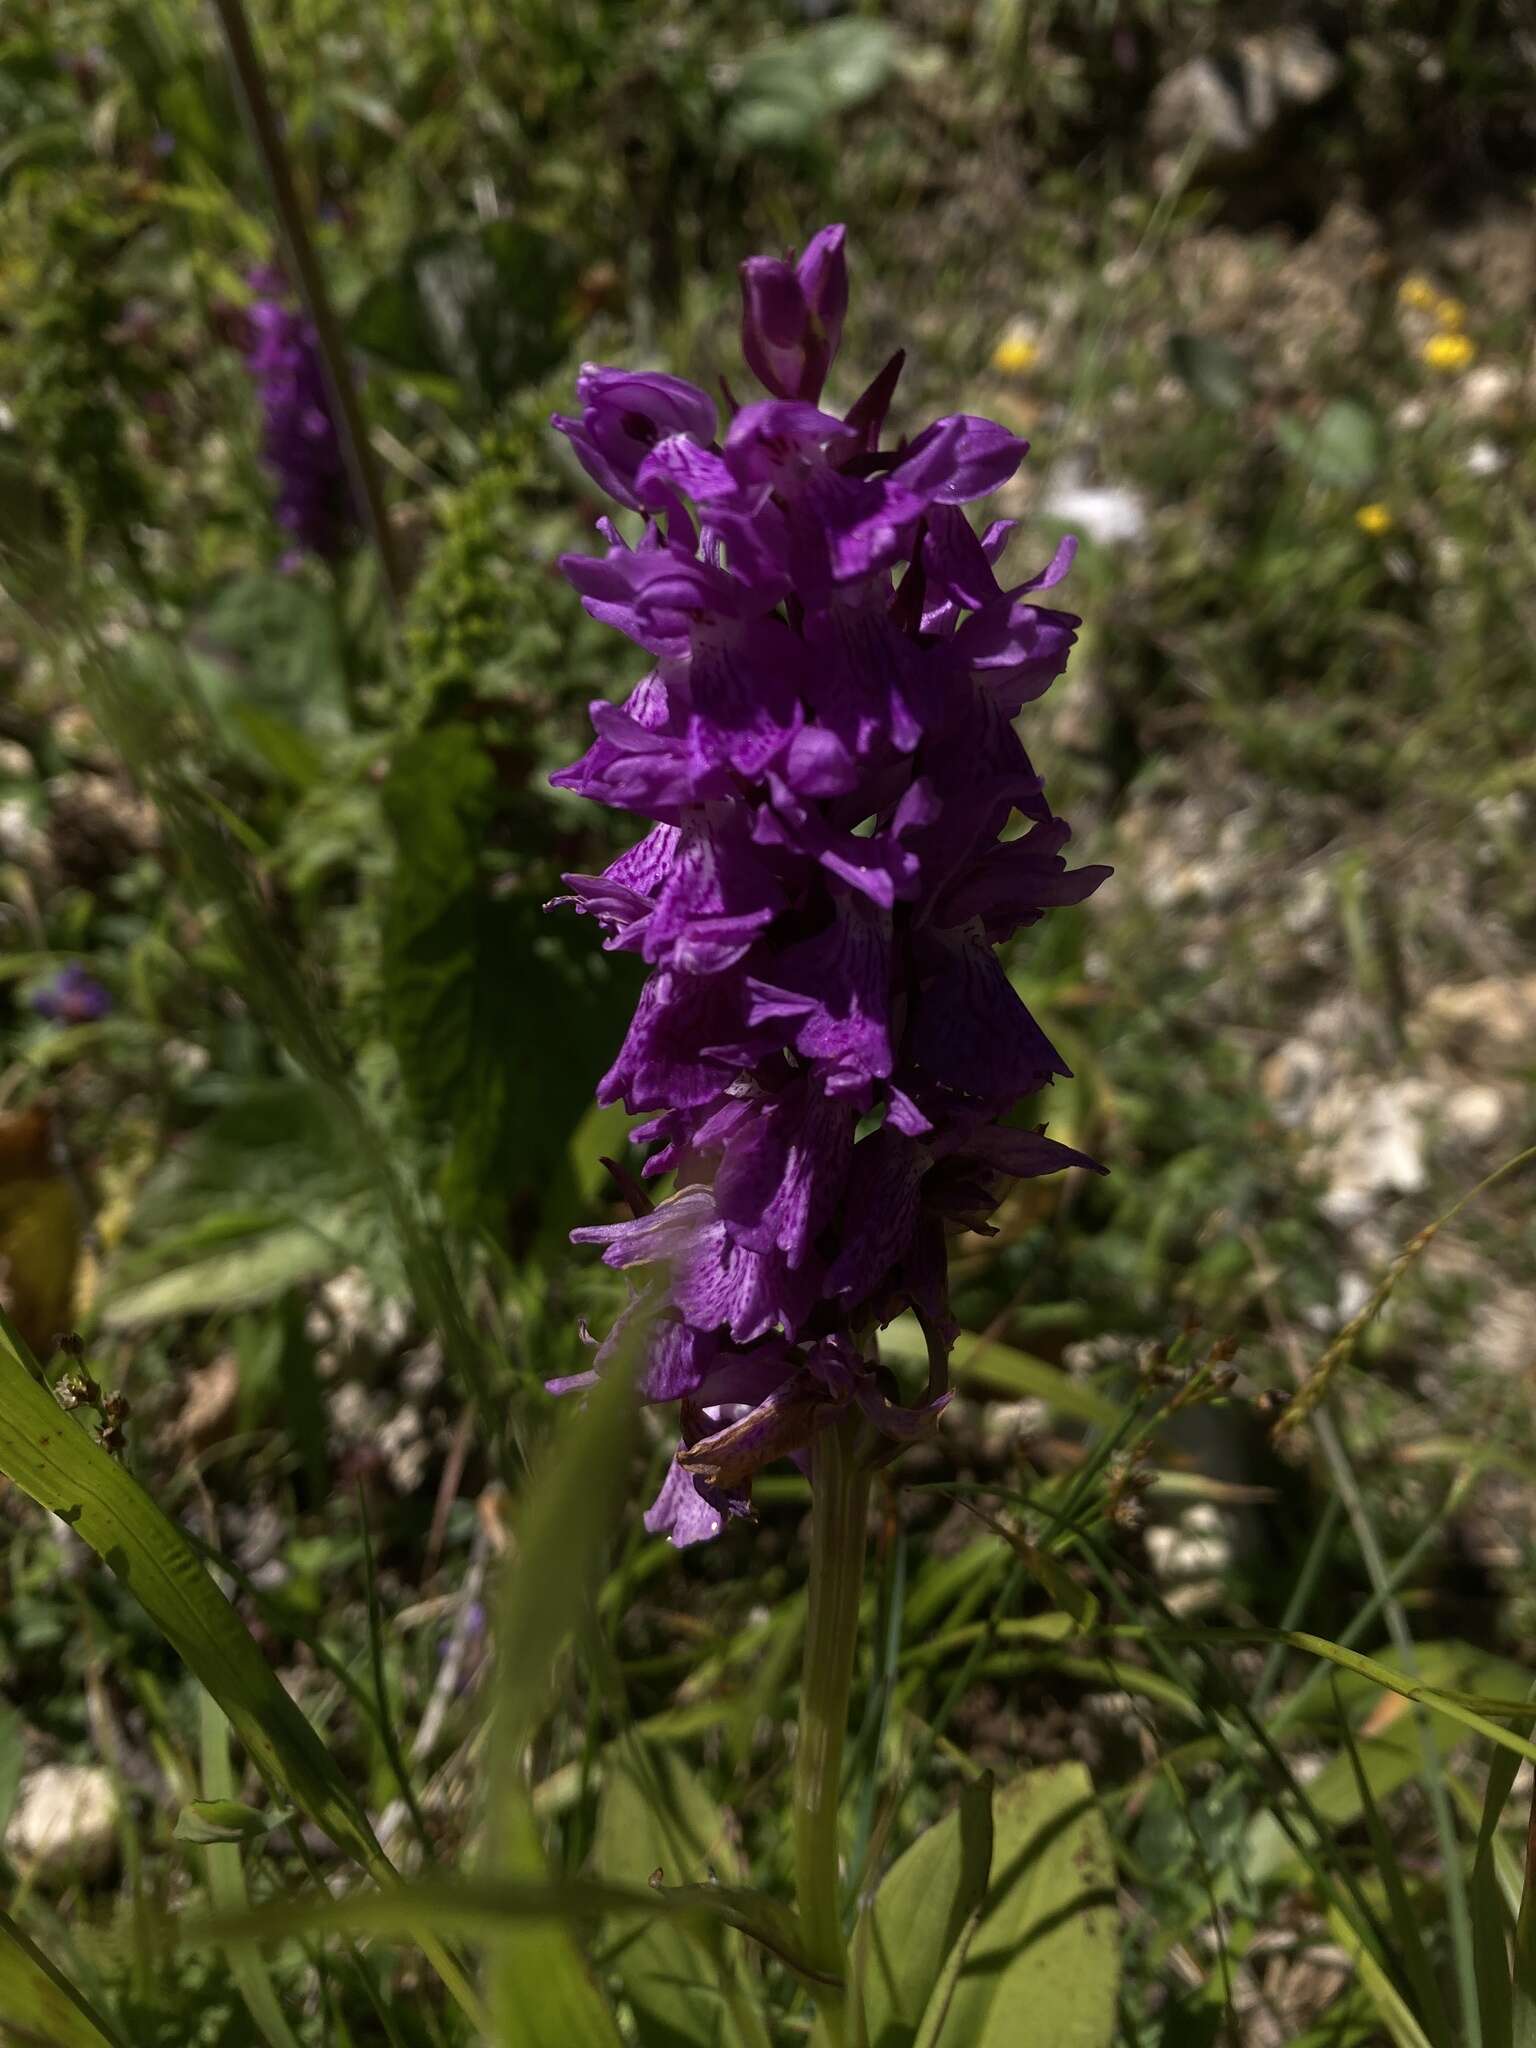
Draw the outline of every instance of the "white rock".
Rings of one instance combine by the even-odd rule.
[[[1089,483],[1086,464],[1078,457],[1066,457],[1055,464],[1047,480],[1042,508],[1046,515],[1082,533],[1095,543],[1106,546],[1142,538],[1148,519],[1142,495],[1125,485]]]
[[[1485,363],[1472,368],[1460,381],[1457,394],[1461,411],[1473,417],[1484,417],[1498,410],[1515,392],[1518,380],[1514,371],[1507,366],[1495,363]]]
[[[1418,1192],[1427,1183],[1426,1126],[1439,1094],[1434,1085],[1420,1078],[1411,1077],[1375,1084],[1356,1078],[1344,1078],[1331,1084],[1318,1101],[1308,1122],[1320,1142],[1305,1164],[1325,1175],[1328,1186],[1318,1205],[1322,1214],[1339,1228],[1349,1228],[1397,1197]]]
[[[1497,1137],[1506,1124],[1509,1109],[1503,1092],[1491,1083],[1470,1083],[1449,1092],[1441,1106],[1441,1114],[1451,1134],[1468,1145],[1485,1146]]]
[[[408,1496],[421,1484],[431,1455],[431,1445],[425,1434],[420,1416],[414,1408],[402,1407],[378,1431],[377,1444],[391,1483],[398,1493]]]
[[[118,1848],[119,1799],[112,1774],[99,1766],[46,1765],[24,1775],[5,1835],[5,1852],[26,1881],[49,1888],[102,1877],[112,1867]]]
[[[1484,477],[1499,473],[1508,465],[1508,456],[1497,444],[1485,438],[1480,438],[1471,445],[1466,452],[1463,465],[1467,473],[1475,477]]]
[[[1518,977],[1492,977],[1471,983],[1444,985],[1430,992],[1420,1009],[1420,1029],[1470,1061],[1494,1069],[1517,1069],[1536,1065],[1536,972]]]

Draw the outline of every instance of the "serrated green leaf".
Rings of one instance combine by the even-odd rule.
[[[955,1810],[916,1839],[883,1878],[855,1945],[862,1960],[861,1991],[869,2048],[912,2048],[959,1938],[987,1895],[993,1853],[992,1780],[986,1777],[966,1786]]]
[[[994,1800],[992,1874],[982,1921],[970,1948],[938,2040],[938,2048],[1016,2048],[1021,2041],[1039,2040],[1057,2048],[1110,2048],[1115,2039],[1120,1943],[1112,1848],[1085,1768],[1072,1764],[1027,1774],[999,1790]]]
[[[0,1912],[0,2037],[48,2048],[122,2048],[120,2037],[6,1915]]]

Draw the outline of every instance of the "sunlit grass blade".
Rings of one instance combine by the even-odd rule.
[[[1354,1777],[1375,1865],[1384,1891],[1401,1966],[1425,2029],[1439,2048],[1450,2048],[1455,2037],[1421,1933],[1419,1918],[1402,1877],[1400,1861],[1390,1839],[1344,1705],[1336,1693],[1340,1736]]]
[[[424,1933],[491,1939],[512,1929],[548,1923],[587,1927],[616,1918],[663,1919],[728,1928],[748,1938],[808,1981],[836,1982],[817,1972],[804,1955],[794,1914],[784,1905],[747,1888],[710,1883],[646,1887],[586,1879],[528,1880],[492,1878],[429,1882],[358,1891],[340,1898],[313,1896],[252,1908],[243,1913],[166,1923],[165,1939],[177,1943],[264,1941],[339,1932],[413,1939]],[[523,1985],[524,1996],[537,1987]]]
[[[1533,1805],[1527,1831],[1524,1888],[1514,1933],[1511,1993],[1512,2011],[1512,2048],[1536,2048],[1536,1804]]]
[[[230,1969],[252,2020],[267,2048],[299,2048],[284,2016],[271,1977],[259,1952],[242,1946],[230,1951]],[[235,1798],[235,1783],[229,1755],[228,1723],[216,1700],[205,1689],[200,1696],[201,1781],[205,1801],[228,1802]],[[240,1843],[228,1842],[208,1845],[202,1851],[210,1899],[216,1911],[238,1915],[248,1904]]]
[[[1377,1957],[1360,1936],[1347,1914],[1338,1905],[1330,1905],[1328,1917],[1336,1939],[1348,1953],[1381,2019],[1397,2048],[1441,2048],[1428,2037]]]
[[[0,2040],[41,2044],[41,2048],[125,2048],[121,2038],[7,1916],[0,1911]]]
[[[632,1345],[582,1403],[567,1405],[528,1490],[517,1523],[514,1560],[506,1567],[498,1613],[494,1738],[491,1751],[486,1869],[489,1880],[536,1886],[546,1878],[544,1851],[524,1784],[525,1752],[547,1703],[561,1651],[592,1613],[611,1536],[626,1494],[636,1423]],[[547,1918],[542,1924],[501,1925],[490,1948],[488,1976],[495,2048],[562,2048],[567,2040],[618,2043],[617,2025],[568,1926]]]

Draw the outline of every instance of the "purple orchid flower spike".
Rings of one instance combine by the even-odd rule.
[[[772,396],[733,408],[721,441],[714,402],[676,377],[585,366],[579,419],[556,419],[594,480],[653,522],[633,549],[605,522],[606,553],[562,562],[589,612],[629,636],[654,663],[623,704],[593,705],[594,744],[555,783],[648,820],[649,830],[600,876],[566,875],[563,902],[594,919],[608,948],[639,954],[652,971],[599,1099],[645,1116],[646,1178],[675,1177],[659,1202],[629,1183],[630,1218],[574,1232],[628,1279],[631,1298],[573,1391],[641,1333],[643,1397],[680,1404],[680,1444],[646,1526],[685,1547],[751,1512],[752,1478],[772,1461],[813,1461],[831,1436],[860,1443],[866,1470],[934,1429],[948,1397],[947,1239],[988,1222],[1014,1180],[1097,1163],[1015,1117],[1017,1106],[1068,1071],[994,950],[1054,908],[1082,903],[1110,871],[1067,865],[1068,825],[1053,814],[1013,719],[1063,671],[1079,621],[1038,601],[1071,567],[1068,544],[1042,573],[1010,587],[997,574],[1013,522],[974,528],[966,507],[1006,484],[1027,451],[1003,426],[958,412],[880,449],[902,359],[894,357],[842,420],[818,405],[847,309],[842,229],[817,234],[797,264],[762,258],[743,266],[743,353]],[[930,1346],[928,1386],[905,1395],[879,1359],[879,1327],[910,1311]]]
[[[817,401],[838,348],[848,301],[848,284],[842,225],[831,225],[814,236],[797,263],[768,257],[750,258],[742,266],[742,351],[747,363],[762,385],[778,398]]]

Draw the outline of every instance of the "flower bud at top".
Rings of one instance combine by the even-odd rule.
[[[742,347],[746,361],[761,383],[777,398],[817,401],[838,348],[848,301],[848,283],[842,225],[830,225],[816,234],[797,263],[766,257],[749,259],[741,268],[743,302]]]

